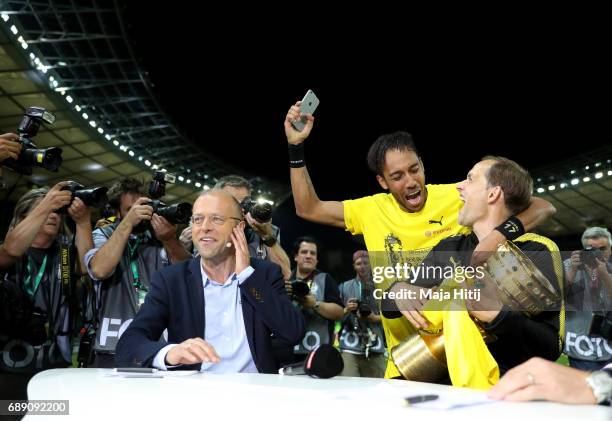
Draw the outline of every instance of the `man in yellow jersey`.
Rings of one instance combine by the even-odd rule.
[[[314,119],[312,115],[301,116],[298,102],[289,109],[284,122],[285,131],[289,145],[290,178],[297,215],[311,221],[346,229],[354,235],[362,234],[369,252],[385,252],[391,264],[399,256],[416,251],[412,264],[417,264],[434,245],[447,236],[463,232],[468,229],[458,224],[457,216],[462,204],[454,184],[436,185],[426,185],[423,163],[410,134],[401,132],[384,135],[378,138],[368,151],[368,165],[375,174],[380,186],[389,192],[342,202],[336,201],[323,201],[318,198],[305,165],[304,142],[312,130]],[[514,239],[527,230],[531,230],[555,212],[554,208],[548,201],[533,197],[529,208],[495,230],[480,242],[475,251],[495,250],[495,246],[506,239]],[[413,328],[405,318],[390,320],[382,318],[388,350],[406,338]],[[399,373],[393,364],[388,364],[385,377],[398,377]],[[303,131],[297,131],[291,123],[297,120],[306,121]]]

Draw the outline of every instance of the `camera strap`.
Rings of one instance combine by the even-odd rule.
[[[57,332],[55,324],[58,320],[61,313],[61,308],[62,294],[68,307],[70,317],[69,326],[71,326],[73,317],[76,310],[76,304],[72,293],[70,247],[71,243],[65,236],[61,236],[59,240],[59,268],[56,266],[58,262],[52,256],[52,263],[50,265],[53,269],[50,273],[49,281],[43,289],[45,303],[47,308],[44,313],[47,320],[45,328],[49,338],[53,338],[58,335],[66,335],[70,333],[70,327],[66,332],[61,329]],[[32,256],[28,255],[28,262],[26,268],[26,273],[23,279],[23,284],[25,292],[33,299],[39,289],[42,279],[47,271],[50,253],[46,252],[36,274],[32,280],[35,262]],[[61,283],[56,283],[58,274],[60,279]]]
[[[73,272],[70,248],[74,239],[72,239],[66,235],[61,235],[59,240],[60,264],[60,274],[62,287],[61,291],[68,306],[69,318],[68,328],[67,332],[62,329],[58,330],[58,335],[69,335],[71,330],[78,306],[76,300],[76,295],[74,292],[74,287],[72,274]],[[55,312],[55,318],[59,317],[60,309],[58,305],[58,308]]]
[[[31,281],[33,266],[32,257],[28,255],[28,263],[26,269],[26,275],[23,282],[24,284],[24,288],[30,297],[33,297],[38,288],[38,287],[45,272],[47,261],[47,256],[45,253],[42,263],[34,280],[34,286]]]
[[[133,246],[130,241],[128,241],[129,261],[133,277],[133,286],[138,289],[147,290],[145,286],[142,283],[139,278],[138,264],[138,260],[135,256],[138,248],[140,244],[140,239],[137,239]]]
[[[61,279],[64,292],[68,296],[70,296],[71,286],[71,277],[70,254],[70,243],[64,240],[61,240],[59,246],[60,244],[60,253]]]
[[[135,288],[137,295],[137,303],[140,307],[144,302],[145,297],[149,289],[141,282],[139,278],[138,265],[138,260],[136,257],[137,250],[140,244],[140,239],[137,239],[133,247],[129,241],[128,242],[129,257],[130,267],[132,272],[133,278],[132,286]]]

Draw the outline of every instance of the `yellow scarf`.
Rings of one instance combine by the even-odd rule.
[[[449,375],[453,386],[487,390],[499,381],[499,367],[487,347],[477,326],[470,317],[464,302],[460,300],[437,302],[431,300],[424,306],[423,313],[432,326],[427,330],[438,331],[443,329],[446,359]],[[451,292],[456,288],[462,288],[452,282],[444,282],[440,289]]]

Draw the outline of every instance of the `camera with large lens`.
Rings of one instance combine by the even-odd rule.
[[[292,291],[293,298],[303,298],[310,293],[310,288],[307,282],[305,282],[300,280],[296,280],[291,283]]]
[[[166,183],[174,183],[176,178],[174,174],[169,173],[162,171],[156,171],[153,176],[149,186],[148,194],[152,200],[143,204],[153,207],[153,212],[165,218],[169,222],[174,225],[181,224],[188,224],[192,214],[192,205],[187,202],[180,203],[171,205],[167,205],[159,199],[165,195],[166,191]],[[143,230],[151,226],[148,221],[144,221],[136,228]]]
[[[369,317],[369,316],[372,312],[372,310],[370,306],[366,303],[361,301],[359,302],[358,303],[358,310],[362,317]]]
[[[592,269],[596,268],[599,261],[604,261],[604,257],[602,251],[596,248],[591,247],[587,247],[580,251],[580,260],[583,265]]]
[[[152,200],[143,204],[153,207],[153,212],[165,218],[169,222],[174,225],[181,224],[188,224],[192,214],[192,206],[190,203],[186,202],[170,205],[169,206],[159,200]]]
[[[357,309],[352,311],[355,315],[358,311],[360,313],[361,317],[368,317],[372,312],[372,310],[370,306],[366,303],[362,301],[356,301],[357,303]]]
[[[54,147],[43,149],[38,148],[32,139],[38,132],[41,123],[53,124],[55,121],[55,116],[43,108],[39,107],[28,107],[26,112],[19,126],[18,131],[20,137],[19,141],[22,147],[21,151],[17,159],[9,158],[1,164],[21,174],[32,175],[32,167],[40,167],[53,172],[57,172],[63,161],[61,148]]]
[[[106,194],[109,188],[104,187],[99,187],[87,188],[78,182],[72,181],[67,181],[67,184],[61,190],[70,190],[73,198],[80,198],[87,207],[102,208],[108,203],[108,198]],[[62,213],[66,212],[70,205],[66,205],[55,212]]]
[[[269,203],[265,202],[259,202],[254,200],[250,197],[245,197],[240,204],[240,205],[245,215],[250,212],[251,216],[256,220],[261,223],[266,223],[270,221],[272,217],[272,207]]]

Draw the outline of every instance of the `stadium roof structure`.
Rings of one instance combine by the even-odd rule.
[[[137,176],[148,182],[154,170],[164,170],[177,176],[176,183],[167,187],[166,201],[193,201],[202,189],[211,188],[220,176],[239,173],[254,184],[254,196],[279,204],[289,195],[288,186],[248,174],[208,154],[203,147],[189,141],[169,119],[150,90],[152,85],[145,70],[141,69],[126,34],[120,6],[117,1],[99,1],[45,0],[41,1],[1,1],[0,10],[0,133],[16,131],[27,107],[34,106],[43,107],[57,116],[55,124],[42,126],[34,140],[39,148],[62,147],[63,164],[56,174],[36,167],[30,181],[4,170],[5,183],[17,187],[11,192],[14,199],[32,185],[51,185],[60,180],[75,180],[86,186],[109,185],[122,176]]]
[[[531,171],[534,181],[534,194],[549,201],[558,209],[556,215],[547,221],[540,227],[540,231],[550,237],[576,234],[580,234],[589,226],[612,227],[612,145],[607,145],[596,150],[580,154],[568,160],[545,167]]]

